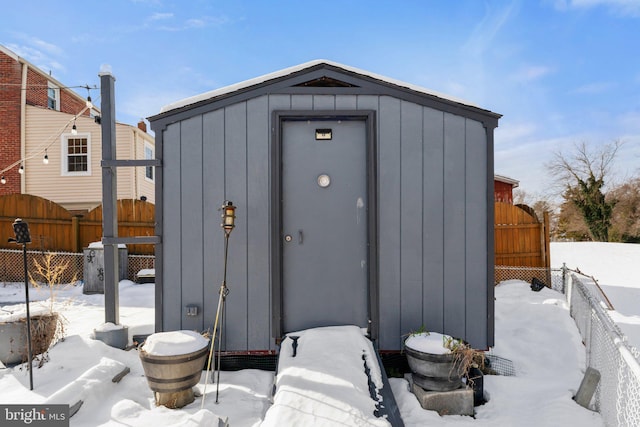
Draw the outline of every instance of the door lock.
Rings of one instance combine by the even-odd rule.
[[[284,240],[287,242],[291,242],[292,240],[292,236],[290,235],[285,235]]]

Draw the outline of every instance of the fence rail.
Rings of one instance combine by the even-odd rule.
[[[75,215],[61,206],[49,200],[36,196],[24,194],[0,195],[0,248],[11,249],[16,246],[8,242],[8,238],[13,236],[12,222],[17,218],[21,218],[29,224],[32,242],[30,248],[45,251],[54,251],[79,253],[92,242],[100,241],[102,237],[102,205],[83,215]],[[152,203],[140,200],[126,199],[117,201],[118,236],[122,237],[145,236],[153,236],[155,232],[155,207]],[[154,246],[150,244],[127,245],[129,253],[150,255],[154,253]]]
[[[553,288],[564,293],[570,308],[570,313],[576,324],[586,347],[587,365],[599,371],[602,377],[596,391],[594,409],[600,412],[607,426],[624,426],[635,427],[640,425],[640,353],[637,348],[630,344],[624,334],[611,318],[599,292],[597,284],[594,279],[564,268],[552,270]]]

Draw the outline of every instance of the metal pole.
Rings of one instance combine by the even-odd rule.
[[[23,261],[24,269],[25,291],[26,312],[27,318],[27,340],[28,362],[28,366],[30,385],[30,390],[33,390],[32,360],[31,323],[30,315],[29,298],[28,276],[27,261],[27,254],[26,243],[23,243]]]
[[[115,96],[114,91],[115,77],[108,71],[101,71],[99,75],[101,84],[101,117],[102,161],[116,160]],[[103,242],[104,254],[104,287],[105,309],[105,322],[119,324],[119,261],[118,244]],[[102,188],[103,216],[102,220],[103,232],[103,238],[118,238],[117,205],[117,168],[113,166],[102,166]]]
[[[216,405],[218,402],[221,353],[222,330],[224,325],[224,308],[227,296],[229,291],[226,285],[227,269],[229,236],[235,225],[235,207],[231,201],[225,201],[221,209],[223,212],[222,216],[223,220],[221,225],[224,231],[225,238],[223,280],[220,288],[218,305],[212,334],[210,351],[207,366],[207,372],[201,408],[204,408],[204,401],[206,397],[206,388],[209,378],[212,356],[215,350],[215,345],[216,333],[218,330],[218,325],[220,322],[220,329],[218,334],[217,365],[217,370]],[[216,369],[214,365],[214,375]]]
[[[221,346],[222,334],[224,326],[224,316],[226,297],[229,291],[226,286],[227,268],[228,251],[229,233],[225,233],[225,241],[224,264],[223,282],[220,290],[222,299],[221,318],[221,324],[219,332],[218,340],[217,359],[217,368],[216,391],[216,398],[215,403],[218,404],[219,388],[220,367],[221,359]]]

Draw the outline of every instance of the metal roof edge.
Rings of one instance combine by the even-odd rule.
[[[300,72],[326,67],[353,74],[362,77],[371,79],[379,83],[397,88],[411,91],[437,98],[446,102],[462,105],[472,109],[482,111],[498,119],[501,115],[482,108],[470,102],[427,89],[423,87],[387,77],[354,67],[323,59],[317,59],[240,82],[179,100],[162,107],[159,113],[148,118],[150,120],[158,120],[176,110],[185,110],[189,105],[202,104],[220,97],[248,90],[251,88],[266,84],[275,80],[279,80]]]

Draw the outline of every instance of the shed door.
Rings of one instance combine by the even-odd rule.
[[[350,120],[312,120],[283,122],[282,143],[282,308],[284,333],[313,327],[349,324],[367,328],[368,313],[367,216],[366,147],[366,129],[364,121]]]

